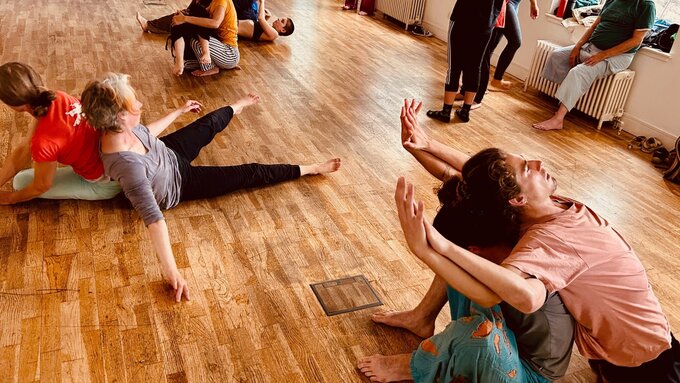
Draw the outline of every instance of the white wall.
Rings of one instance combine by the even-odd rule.
[[[636,135],[654,136],[660,138],[667,147],[671,147],[680,133],[680,43],[676,41],[673,51],[674,55],[670,57],[643,50],[638,53],[631,66],[636,72],[636,78],[626,106],[626,112],[623,119],[625,130]],[[551,5],[552,0],[538,0],[541,14],[537,20],[531,20],[529,16],[529,0],[524,0],[520,5],[519,14],[522,27],[523,43],[508,71],[512,75],[523,80],[527,75],[536,41],[540,39],[550,40],[563,45],[574,43],[581,35],[576,31],[574,37],[560,24],[545,14]],[[439,38],[447,41],[448,20],[455,0],[427,0],[423,25]],[[501,43],[493,58],[495,62],[505,43]]]

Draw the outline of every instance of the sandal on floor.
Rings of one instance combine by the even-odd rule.
[[[677,155],[680,151],[680,136],[676,141],[674,150],[676,154],[675,158],[672,163],[669,167],[664,173],[664,178],[672,182],[676,183],[680,183],[680,157]]]
[[[674,149],[669,152],[669,153],[667,157],[663,159],[657,158],[653,158],[652,161],[655,167],[664,170],[669,169],[674,162],[675,162],[677,155],[675,149]],[[656,159],[658,162],[653,161]]]
[[[667,159],[670,154],[668,150],[663,147],[657,149],[652,152],[652,157],[651,162],[654,164],[658,164],[662,163]]]
[[[627,146],[628,149],[640,149],[647,138],[644,136],[637,136],[630,141]]]
[[[646,153],[650,153],[659,148],[663,147],[663,143],[658,139],[654,137],[648,137],[642,144],[641,150]]]

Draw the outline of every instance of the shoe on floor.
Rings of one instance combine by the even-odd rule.
[[[455,115],[463,122],[469,122],[470,119],[469,114],[469,110],[464,109],[460,108],[462,109],[458,109],[455,111]]]
[[[446,122],[446,123],[450,122],[450,114],[445,113],[443,110],[430,110],[425,114],[430,118],[438,120],[442,122]]]

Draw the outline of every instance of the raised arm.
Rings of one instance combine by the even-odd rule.
[[[162,118],[146,125],[152,135],[157,137],[176,119],[183,114],[192,111],[198,113],[200,112],[202,105],[200,102],[193,100],[187,100],[185,105],[168,114]]]
[[[488,307],[504,300],[522,312],[529,313],[536,311],[545,303],[546,291],[544,284],[533,278],[526,279],[516,268],[509,269],[498,265],[452,243],[440,235],[424,218],[424,207],[422,201],[416,204],[414,196],[415,188],[401,177],[397,184],[395,195],[400,221],[411,250],[416,255],[461,293],[481,305]],[[444,256],[450,261],[451,265],[437,259],[437,256]]]
[[[432,139],[422,130],[417,121],[417,115],[423,106],[421,102],[416,104],[414,99],[410,103],[404,99],[404,105],[402,108],[400,117],[401,121],[401,130],[402,144],[406,150],[414,156],[424,167],[429,172],[437,178],[443,181],[447,180],[461,171],[463,166],[470,156],[462,152],[444,145],[437,141]]]
[[[265,0],[259,0],[258,17],[258,22],[263,30],[260,40],[268,41],[272,41],[278,38],[280,33],[276,30],[273,26],[269,24],[265,15]]]
[[[395,199],[401,226],[411,251],[439,276],[446,280],[449,285],[474,302],[484,307],[491,307],[500,301],[499,297],[490,289],[454,263],[437,252],[429,245],[426,234],[423,203],[414,206],[414,190],[413,185],[406,186],[403,177],[399,177],[395,194]]]

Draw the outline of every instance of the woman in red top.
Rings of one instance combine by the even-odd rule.
[[[103,166],[98,152],[99,144],[99,133],[88,124],[82,116],[80,103],[78,99],[60,91],[53,91],[45,88],[39,75],[29,65],[12,62],[0,66],[0,100],[14,110],[31,114],[36,120],[31,125],[28,136],[9,156],[0,170],[0,187],[13,178],[14,192],[0,192],[0,204],[12,204],[37,198],[98,200],[109,199],[119,193],[121,189],[117,183],[109,180],[104,174]],[[23,170],[30,162],[32,158],[34,168]],[[58,167],[59,163],[70,166]]]

